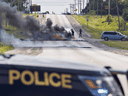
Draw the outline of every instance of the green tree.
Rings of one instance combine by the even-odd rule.
[[[108,15],[108,9],[105,9],[105,6],[108,6],[108,0],[104,1],[104,3],[103,1],[103,0],[99,0],[98,1],[99,5],[98,3],[98,14],[100,15],[101,13],[101,1],[102,1],[103,2],[103,6],[102,7],[102,14],[104,15]],[[111,6],[110,12],[111,10],[110,14],[111,12],[111,15],[117,15],[117,13],[116,2],[115,4],[116,0],[110,0],[110,5],[111,3],[110,7]],[[122,10],[124,9],[124,4],[125,0],[124,1],[122,0],[118,0],[119,12],[120,16],[121,15],[123,14]],[[97,0],[94,0],[94,10],[97,12]],[[90,6],[91,8],[89,9],[93,10],[93,0],[90,0]],[[84,10],[85,12],[86,13],[90,11],[87,11],[87,7],[90,7],[89,6],[89,4],[87,4],[87,6],[86,5],[85,10],[83,8],[83,12]],[[127,3],[127,5],[128,5],[128,4]],[[127,0],[127,1],[128,1],[128,0]],[[97,14],[97,13],[96,13],[96,14]]]
[[[124,3],[125,7],[124,5],[125,9],[124,7],[122,16],[124,20],[128,21],[128,0],[126,0],[124,1],[125,5]]]
[[[27,0],[3,0],[3,1],[11,4],[12,2],[14,3],[11,6],[13,7],[13,6],[17,6],[17,8],[19,11],[22,11],[24,8],[23,4],[24,4]],[[13,1],[14,1],[14,2]]]

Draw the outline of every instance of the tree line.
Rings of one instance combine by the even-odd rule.
[[[3,0],[4,2],[9,3],[10,3],[10,7],[11,5],[12,7],[17,6],[17,10],[20,11],[22,11],[26,9],[27,8],[27,3],[28,5],[27,0]],[[22,5],[26,4],[25,6]]]
[[[108,0],[89,0],[89,2],[86,7],[82,10],[83,11],[81,12],[86,14],[90,12],[91,11],[95,12],[95,14],[99,15],[103,14],[101,15],[108,15]],[[116,0],[110,0],[110,14],[113,15],[117,15],[117,12],[120,12],[118,14],[124,18],[124,20],[128,21],[128,0],[117,0],[118,6],[118,11],[117,9]]]

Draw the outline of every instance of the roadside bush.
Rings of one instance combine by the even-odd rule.
[[[95,26],[99,26],[98,22],[97,24],[96,22]]]
[[[123,9],[123,12],[122,16],[124,20],[128,21],[128,11],[125,7],[125,9]]]
[[[11,45],[6,45],[0,44],[0,53],[3,54],[5,53],[3,52],[6,52],[10,50],[13,50],[15,48]]]
[[[107,15],[106,22],[112,22],[112,17],[109,13],[109,15]]]
[[[96,13],[95,9],[94,11],[92,10],[90,10],[89,13],[85,14],[88,15],[95,15]]]
[[[122,17],[120,20],[120,27],[122,27],[126,26],[126,23],[124,19]]]

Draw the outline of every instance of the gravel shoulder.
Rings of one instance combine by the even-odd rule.
[[[81,26],[75,19],[76,18],[74,18],[70,15],[66,15],[67,18],[76,32],[79,34],[79,30],[81,27],[82,31],[82,38],[88,42],[89,43],[93,45],[106,51],[113,52],[114,53],[123,55],[128,56],[128,50],[123,50],[112,47],[108,47],[107,45],[101,43],[96,39],[91,39],[92,35],[85,31]]]

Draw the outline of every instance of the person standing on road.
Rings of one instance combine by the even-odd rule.
[[[72,29],[71,28],[72,36],[74,36],[74,30]]]
[[[80,28],[79,33],[79,38],[82,37],[82,30]]]

